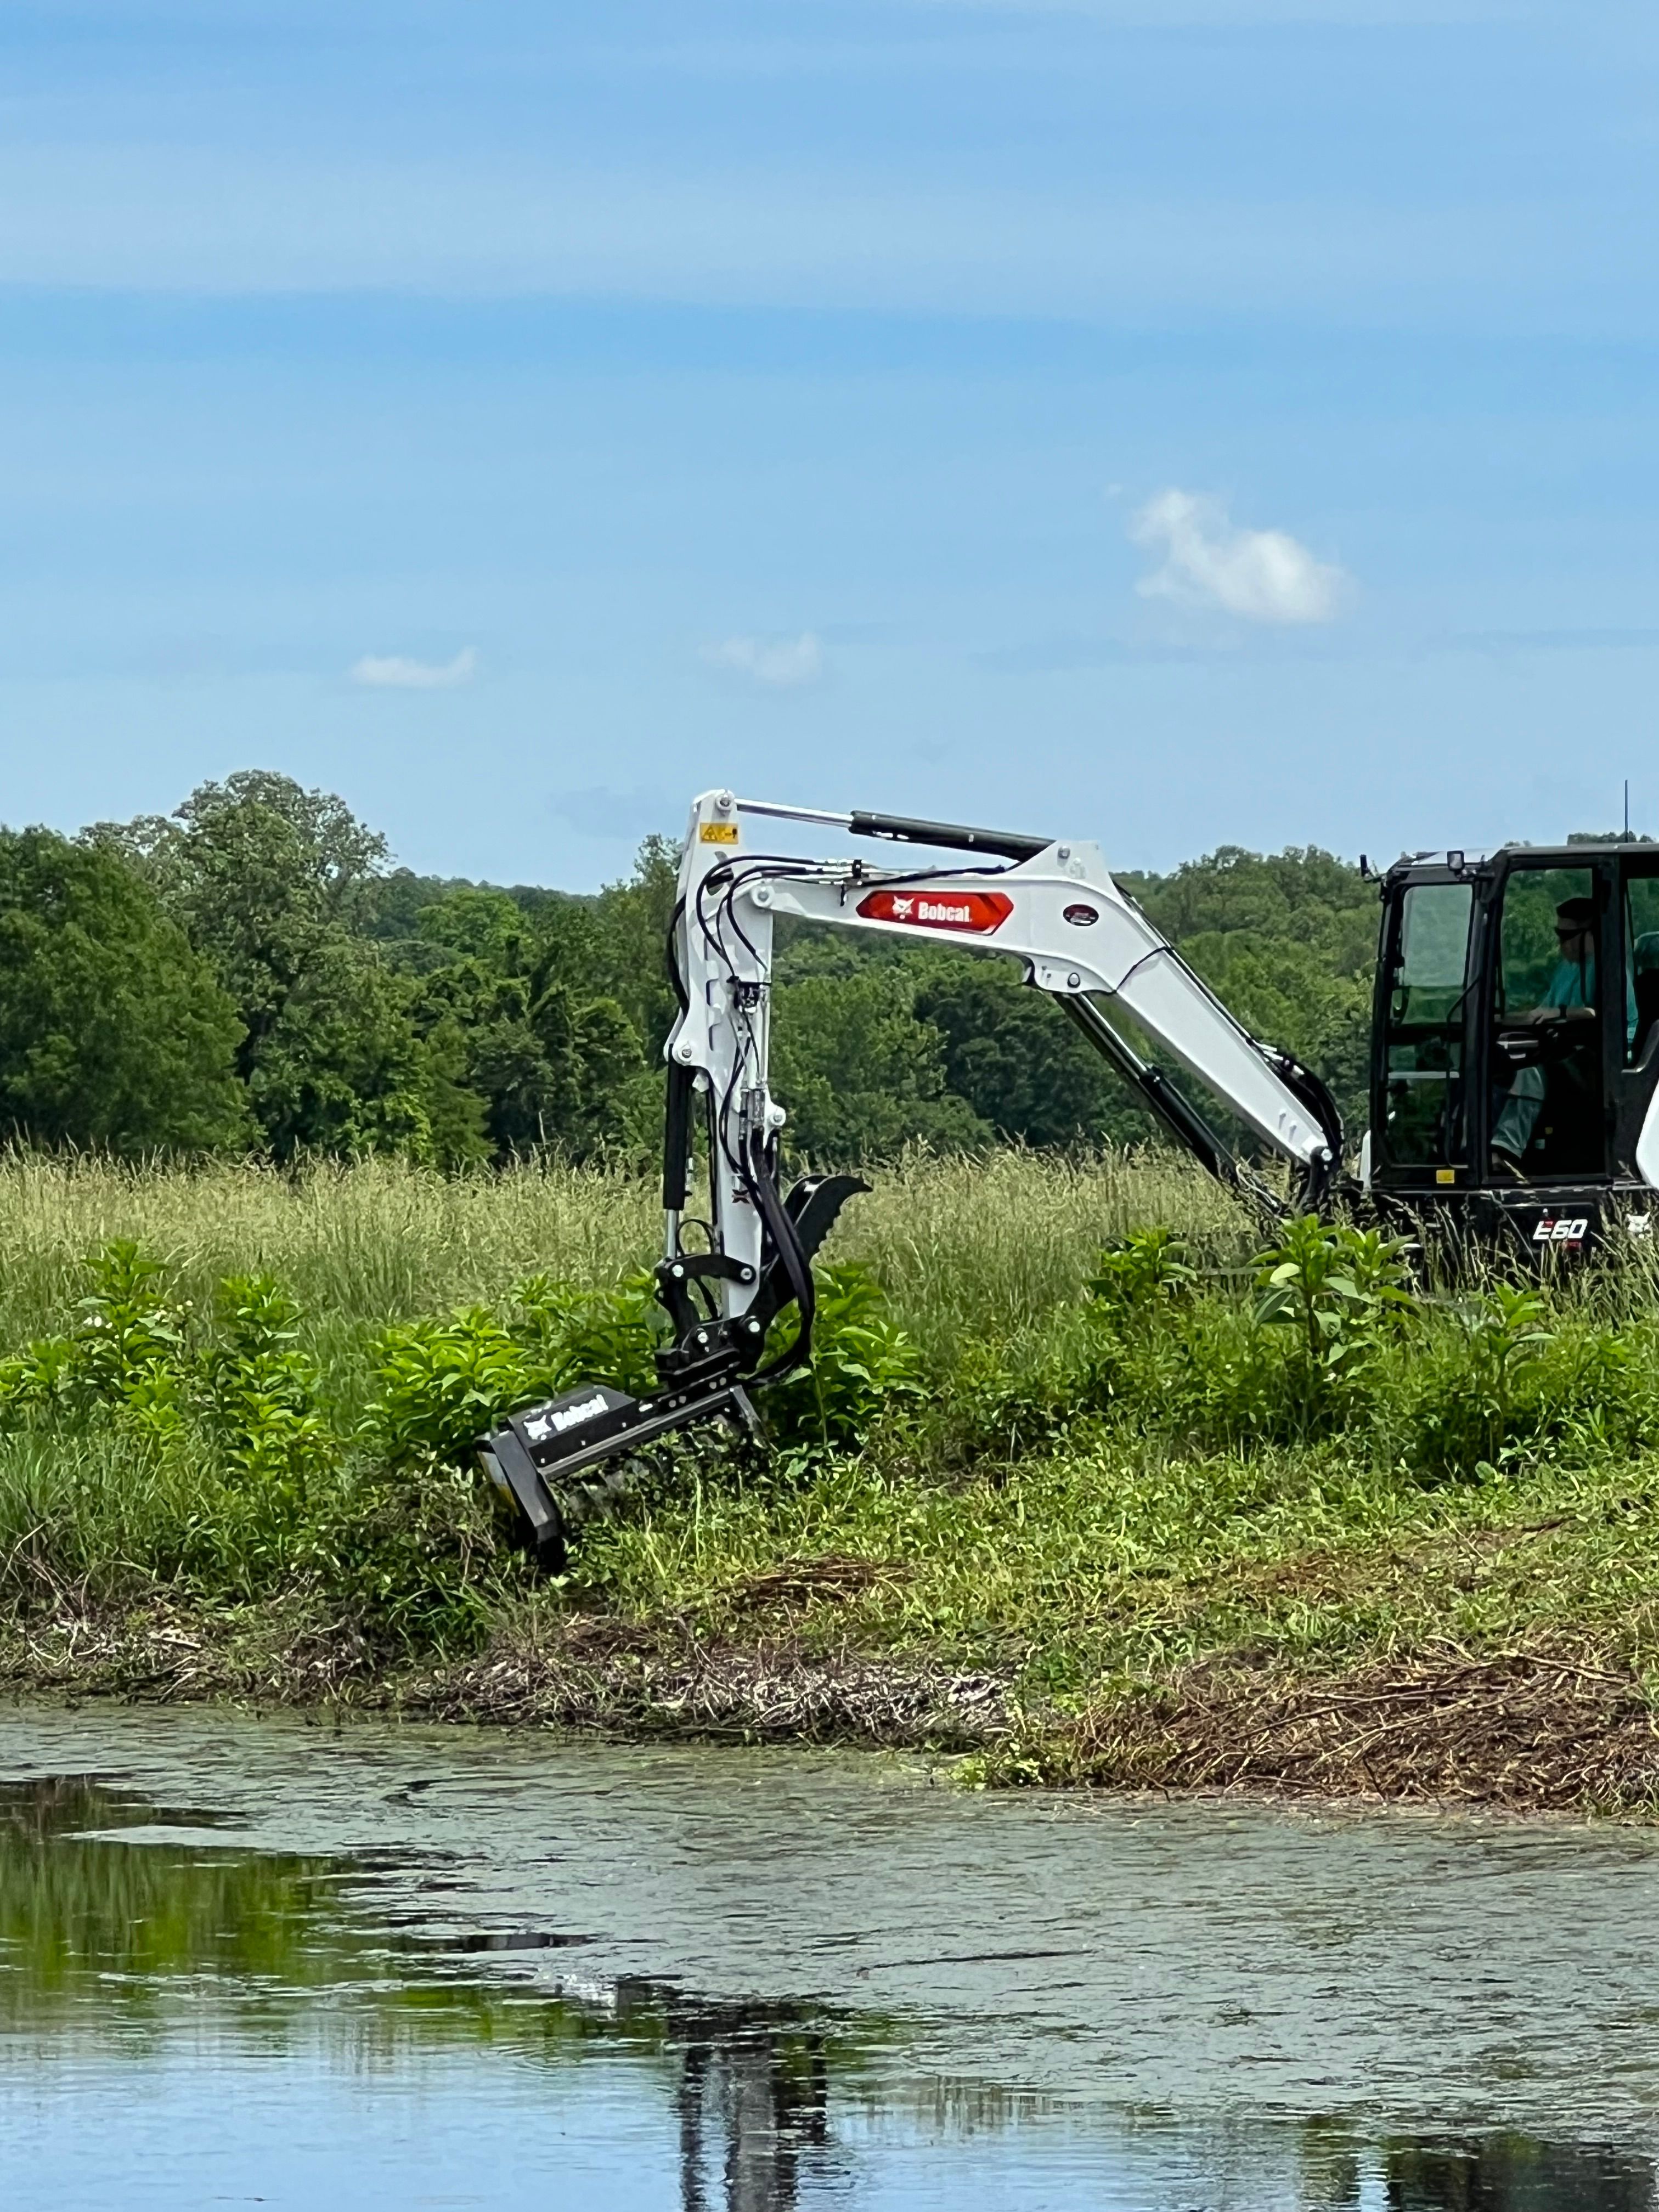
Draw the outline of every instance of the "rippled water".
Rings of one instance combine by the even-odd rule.
[[[1659,1839],[1634,1831],[1419,1815],[1317,1816],[1257,1808],[963,1796],[915,1764],[818,1755],[558,1746],[529,1735],[319,1728],[207,1711],[0,1709],[0,2191],[6,2205],[615,2206],[758,2212],[821,2206],[1400,2211],[1618,2212],[1653,2204],[1659,2106]]]

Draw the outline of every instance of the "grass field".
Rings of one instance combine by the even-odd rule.
[[[852,1206],[829,1252],[817,1376],[778,1395],[769,1461],[683,1442],[581,1530],[567,1578],[538,1587],[501,1537],[471,1470],[466,1440],[505,1405],[583,1377],[649,1376],[647,1312],[635,1279],[653,1256],[659,1222],[648,1184],[551,1166],[454,1181],[380,1163],[287,1177],[252,1166],[131,1169],[14,1156],[0,1164],[0,1596],[12,1680],[131,1690],[396,1698],[417,1710],[611,1726],[949,1742],[987,1779],[1352,1790],[1646,1810],[1659,1796],[1652,1695],[1659,1660],[1659,1295],[1639,1249],[1553,1283],[1427,1285],[1378,1237],[1303,1225],[1272,1253],[1213,1185],[1156,1153],[1060,1161],[1008,1152],[985,1160],[908,1160]]]
[[[286,1281],[324,1338],[335,1326],[370,1327],[507,1296],[514,1282],[539,1271],[575,1282],[609,1283],[652,1263],[660,1250],[660,1201],[653,1182],[553,1164],[452,1178],[384,1159],[290,1175],[241,1161],[186,1170],[0,1154],[0,1233],[9,1259],[0,1283],[0,1342],[13,1343],[51,1328],[82,1290],[84,1260],[110,1237],[132,1237],[167,1261],[185,1295],[204,1303],[221,1276],[267,1267]],[[907,1327],[940,1355],[963,1335],[1040,1323],[1056,1304],[1073,1301],[1101,1245],[1146,1222],[1167,1221],[1216,1249],[1248,1234],[1243,1219],[1209,1180],[1158,1154],[1110,1155],[1070,1164],[1010,1149],[983,1159],[917,1159],[873,1176],[873,1189],[849,1205],[828,1257],[866,1262],[878,1270]]]

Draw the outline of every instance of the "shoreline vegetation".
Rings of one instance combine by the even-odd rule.
[[[637,1174],[547,1160],[448,1177],[409,1163],[147,1164],[11,1152],[0,1165],[0,1687],[161,1699],[217,1696],[605,1733],[933,1747],[969,1783],[1304,1793],[1651,1815],[1659,1809],[1659,1264],[1638,1244],[1548,1280],[1434,1283],[1377,1234],[1293,1224],[1275,1248],[1199,1172],[1152,1149],[1059,1156],[1005,1147],[970,1157],[909,1152],[850,1208],[825,1254],[816,1365],[765,1401],[775,1445],[763,1458],[704,1431],[580,1497],[570,1572],[540,1584],[505,1538],[466,1446],[506,1407],[585,1379],[647,1382],[655,1314],[642,1279],[659,1234],[655,1190]]]

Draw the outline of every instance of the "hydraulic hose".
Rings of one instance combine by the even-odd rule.
[[[799,1321],[795,1341],[777,1361],[753,1373],[750,1382],[757,1386],[780,1381],[805,1364],[810,1358],[815,1313],[815,1291],[811,1269],[777,1189],[775,1179],[766,1159],[764,1140],[759,1130],[751,1130],[748,1138],[745,1183],[758,1207],[798,1308]]]

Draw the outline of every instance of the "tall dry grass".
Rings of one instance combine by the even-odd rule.
[[[355,1339],[393,1322],[504,1299],[514,1283],[537,1271],[579,1284],[608,1285],[652,1263],[660,1249],[659,1197],[649,1178],[550,1162],[456,1178],[383,1158],[284,1173],[255,1163],[139,1165],[9,1152],[0,1160],[0,1351],[59,1328],[82,1288],[81,1262],[110,1237],[132,1237],[167,1263],[181,1295],[203,1302],[222,1275],[268,1268],[293,1291],[322,1340]],[[963,1333],[1017,1334],[1076,1292],[1105,1239],[1151,1221],[1170,1222],[1203,1247],[1243,1235],[1247,1224],[1224,1194],[1188,1164],[1148,1151],[1065,1159],[1011,1150],[984,1158],[913,1157],[872,1175],[872,1190],[851,1202],[825,1257],[871,1263],[889,1289],[897,1314],[929,1352],[942,1352]]]
[[[1066,1158],[1008,1147],[982,1158],[911,1156],[890,1170],[872,1171],[872,1190],[849,1204],[827,1256],[870,1263],[888,1290],[896,1314],[931,1358],[943,1358],[969,1334],[992,1341],[1013,1340],[1041,1324],[1057,1305],[1076,1299],[1103,1244],[1133,1229],[1162,1223],[1176,1228],[1206,1257],[1231,1257],[1249,1243],[1255,1224],[1245,1210],[1190,1162],[1146,1148]]]
[[[294,1176],[245,1161],[187,1167],[10,1154],[0,1158],[0,1329],[9,1339],[49,1325],[76,1293],[80,1261],[110,1237],[133,1237],[168,1264],[185,1296],[205,1297],[221,1275],[264,1267],[280,1276],[309,1311],[376,1325],[501,1296],[514,1281],[538,1269],[584,1282],[610,1283],[647,1258],[659,1236],[653,1194],[642,1181],[552,1164],[451,1179],[389,1159],[309,1167]]]

